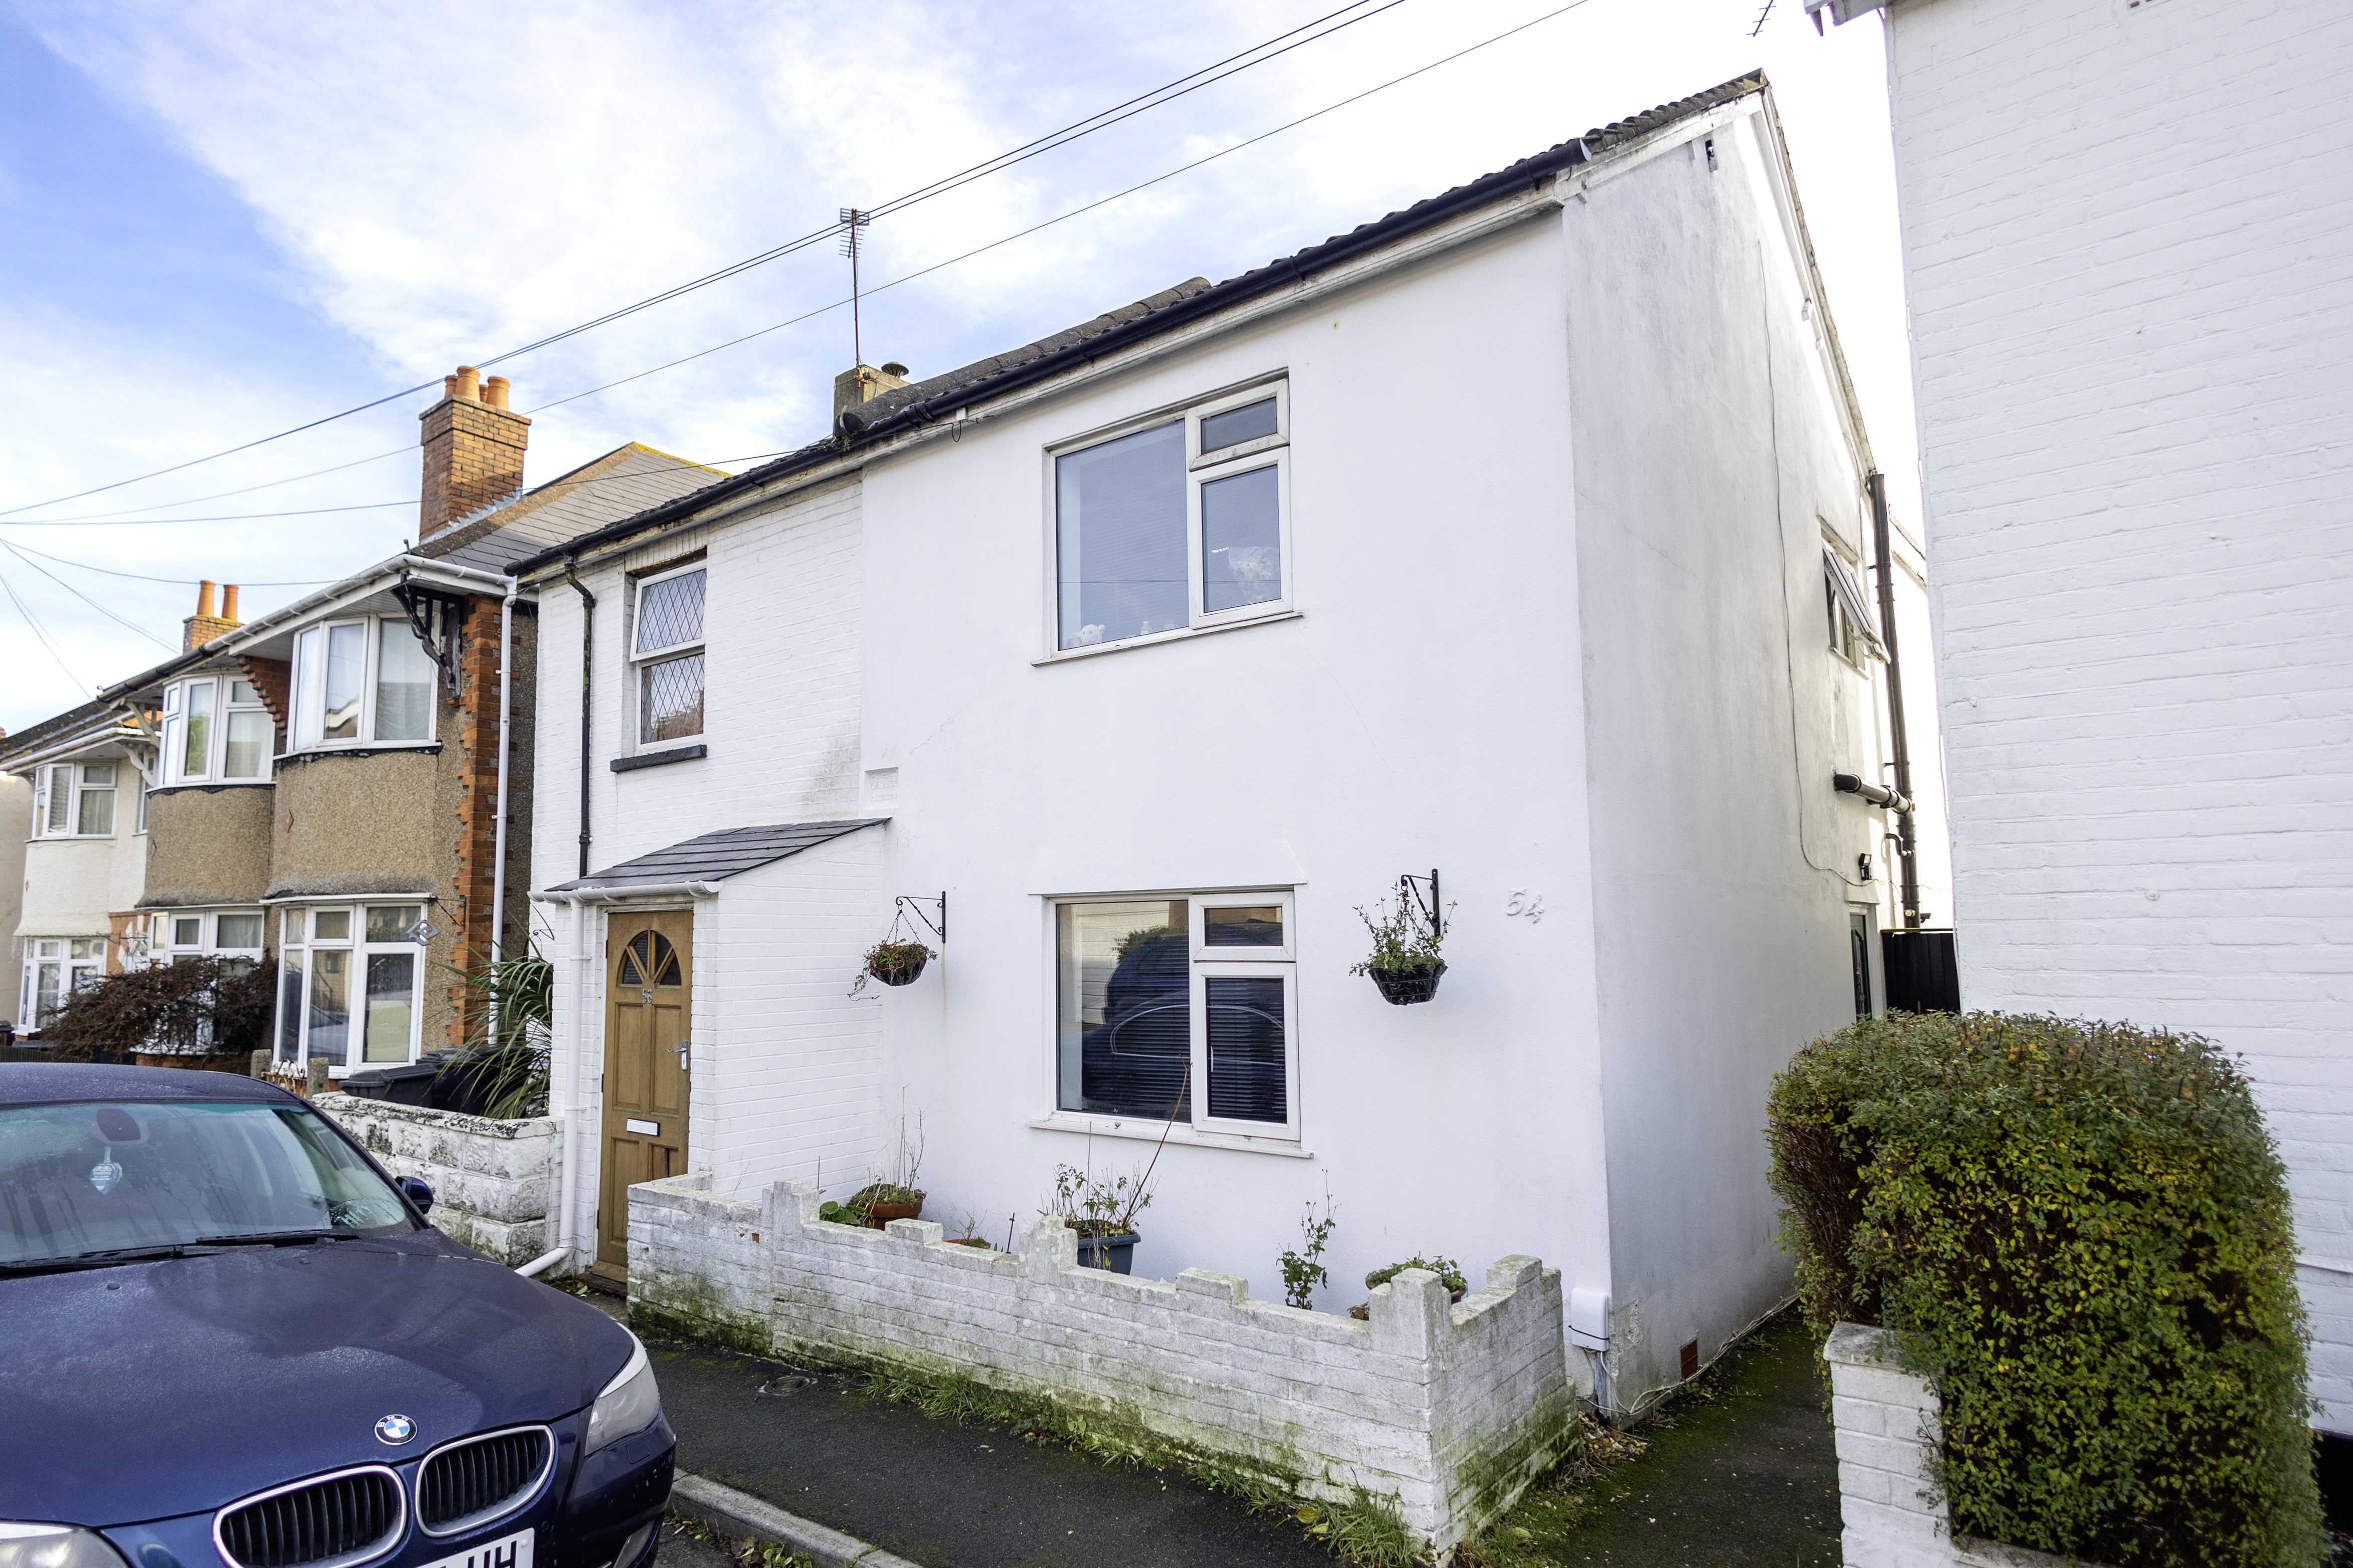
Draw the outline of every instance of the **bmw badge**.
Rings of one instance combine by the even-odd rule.
[[[393,1414],[385,1415],[375,1424],[375,1433],[380,1441],[389,1446],[401,1446],[409,1443],[417,1434],[417,1425],[413,1419],[404,1415]]]

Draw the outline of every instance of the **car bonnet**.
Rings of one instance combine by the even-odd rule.
[[[594,1309],[426,1232],[413,1237],[260,1248],[0,1280],[0,1320],[8,1325],[0,1370],[0,1518],[110,1526],[208,1510],[257,1489],[348,1464],[411,1460],[450,1437],[498,1426],[554,1419],[584,1407],[629,1358],[628,1335]],[[376,1422],[392,1414],[411,1418],[416,1435],[397,1447],[377,1439]]]

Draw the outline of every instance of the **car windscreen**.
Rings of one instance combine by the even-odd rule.
[[[396,1235],[414,1226],[397,1194],[329,1125],[305,1107],[274,1104],[179,1102],[74,1102],[0,1107],[0,1265],[70,1258],[90,1253],[294,1233]]]

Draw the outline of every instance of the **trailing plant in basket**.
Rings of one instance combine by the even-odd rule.
[[[1767,1131],[1786,1247],[1796,1255],[1802,1300],[1817,1334],[1843,1319],[1894,1329],[1905,1365],[1934,1381],[1944,1401],[1943,1479],[1956,1531],[2125,1568],[2151,1564],[2237,1568],[2317,1563],[2325,1557],[2306,1401],[2306,1331],[2294,1279],[2294,1239],[2284,1170],[2241,1071],[2207,1040],[2035,1016],[1926,1014],[1862,1021],[1804,1048],[1774,1083]]]
[[[1377,915],[1360,907],[1356,909],[1373,939],[1373,952],[1348,971],[1360,976],[1377,972],[1395,973],[1432,970],[1442,967],[1442,932],[1401,897],[1382,899],[1377,905]]]
[[[908,984],[920,976],[928,962],[938,954],[920,941],[885,940],[876,943],[865,953],[862,967],[849,994],[855,996],[861,994],[870,979],[892,986]]]

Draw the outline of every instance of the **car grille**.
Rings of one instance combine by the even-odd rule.
[[[447,1447],[427,1457],[417,1483],[419,1523],[428,1533],[448,1534],[482,1523],[527,1500],[538,1489],[552,1454],[551,1434],[541,1426],[493,1434]]]
[[[217,1542],[227,1558],[240,1568],[311,1568],[315,1565],[355,1563],[391,1546],[403,1531],[406,1512],[398,1479],[391,1470],[373,1468],[332,1476],[275,1492],[225,1511],[217,1521]]]

